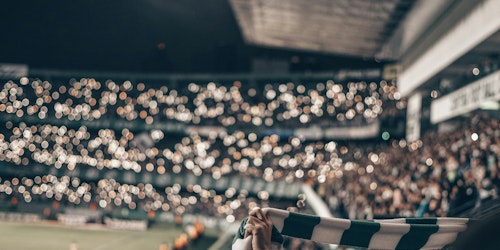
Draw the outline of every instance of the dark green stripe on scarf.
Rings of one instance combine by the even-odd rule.
[[[284,220],[284,225],[281,234],[297,238],[307,239],[311,239],[315,226],[319,224],[321,219],[317,216],[315,216],[290,212],[288,217]]]
[[[396,248],[397,249],[419,249],[423,247],[427,242],[430,236],[435,233],[439,230],[439,225],[424,225],[410,224],[410,231],[403,236],[400,240]]]
[[[340,245],[357,246],[363,247],[367,248],[373,235],[380,230],[380,224],[378,223],[367,221],[351,221],[351,227],[345,231],[342,236],[340,243]]]
[[[433,225],[437,224],[437,218],[406,218],[406,223],[409,224],[433,224]]]

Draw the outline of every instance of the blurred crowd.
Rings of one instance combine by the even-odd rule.
[[[383,111],[382,105],[384,100],[396,100],[400,98],[392,81],[368,82],[360,81],[341,84],[328,79],[324,82],[297,84],[292,82],[260,85],[250,87],[239,81],[223,85],[210,82],[204,85],[189,83],[179,89],[170,89],[166,86],[148,86],[143,83],[132,84],[129,80],[119,84],[109,79],[103,82],[91,78],[71,79],[68,84],[55,84],[45,81],[22,78],[17,82],[9,81],[4,84],[0,94],[0,112],[14,114],[21,119],[25,115],[36,115],[41,119],[50,118],[75,120],[120,119],[129,121],[140,120],[148,124],[170,121],[175,121],[187,124],[227,126],[250,126],[281,127],[286,126],[307,127],[311,124],[334,126],[348,122],[366,123],[375,120]]]
[[[67,206],[87,206],[107,210],[118,208],[184,213],[201,213],[234,222],[243,218],[253,206],[269,206],[299,211],[305,207],[306,196],[291,200],[276,199],[265,192],[254,194],[231,188],[222,193],[197,185],[182,186],[178,184],[159,189],[150,183],[122,183],[110,178],[92,182],[73,176],[56,176],[50,173],[51,168],[75,171],[91,168],[101,171],[119,169],[136,173],[209,175],[216,181],[225,176],[240,176],[274,181],[301,182],[314,186],[336,216],[354,219],[367,219],[386,216],[444,216],[458,212],[463,203],[474,207],[479,199],[496,198],[499,184],[498,162],[500,135],[498,120],[479,115],[464,120],[448,131],[429,131],[419,140],[411,143],[404,140],[381,141],[377,139],[365,141],[308,141],[298,136],[282,137],[276,134],[266,135],[238,128],[256,128],[264,126],[277,129],[293,127],[359,125],[392,116],[406,107],[392,82],[349,82],[341,84],[332,81],[310,84],[271,84],[255,87],[244,87],[240,81],[230,85],[189,83],[184,89],[170,89],[165,86],[148,88],[144,83],[133,84],[128,81],[118,84],[109,80],[102,83],[94,79],[71,80],[67,85],[23,78],[18,82],[8,81],[0,92],[0,115],[13,115],[17,118],[0,125],[0,162],[14,171],[0,177],[0,200],[13,203],[55,201]],[[140,121],[146,124],[155,124],[170,121],[210,128],[233,127],[233,131],[211,129],[205,136],[193,131],[185,135],[156,129],[141,131],[134,128],[90,128],[84,125],[71,126],[59,121]],[[35,166],[45,166],[48,174],[32,177],[15,176],[15,171]],[[36,122],[27,118],[37,116]]]
[[[336,215],[352,219],[365,219],[389,217],[428,216],[457,216],[467,210],[475,208],[485,201],[497,198],[500,190],[500,176],[498,159],[500,155],[500,131],[498,118],[493,118],[486,114],[477,114],[469,118],[465,118],[442,131],[427,131],[420,140],[410,143],[403,140],[393,140],[391,145],[380,147],[361,159],[351,171],[344,171],[342,177],[329,179],[323,184],[319,185],[318,189]]]
[[[277,135],[263,136],[257,133],[247,133],[237,130],[230,132],[223,130],[210,131],[205,138],[194,132],[187,135],[166,134],[161,130],[142,131],[133,127],[117,130],[113,128],[89,128],[84,125],[70,126],[63,121],[122,120],[142,120],[146,123],[159,123],[163,120],[175,120],[189,124],[196,124],[240,127],[246,125],[287,127],[287,119],[296,126],[322,118],[324,124],[356,119],[374,120],[382,111],[381,97],[394,99],[395,88],[385,82],[375,83],[353,82],[343,85],[329,81],[312,85],[313,89],[307,89],[304,85],[286,84],[265,85],[260,94],[253,88],[242,90],[240,81],[229,87],[209,83],[203,86],[192,83],[182,90],[170,90],[166,87],[147,89],[141,82],[135,86],[127,81],[120,85],[108,80],[104,85],[94,79],[71,80],[69,85],[60,84],[56,86],[46,81],[22,79],[17,83],[10,81],[5,83],[0,94],[0,112],[18,117],[1,125],[3,131],[0,135],[0,160],[14,169],[14,177],[3,176],[0,192],[4,199],[14,194],[20,196],[13,199],[28,202],[49,198],[71,205],[94,204],[102,208],[123,207],[135,209],[168,211],[172,209],[181,214],[188,210],[202,211],[215,216],[224,214],[230,222],[241,218],[249,207],[258,205],[243,190],[228,189],[223,195],[197,185],[185,187],[175,185],[158,191],[149,183],[120,183],[112,179],[103,179],[94,183],[89,183],[77,177],[52,175],[51,168],[66,169],[77,172],[88,167],[103,171],[107,169],[119,169],[136,173],[175,174],[191,173],[197,176],[210,175],[214,180],[233,175],[262,178],[266,181],[285,180],[289,183],[319,176],[324,179],[328,170],[321,159],[315,159],[318,151],[321,157],[327,152],[329,160],[339,166],[342,161],[336,153],[337,143],[307,142],[300,138],[281,138]],[[36,166],[46,166],[47,175],[31,177],[15,176],[16,170],[24,170]],[[256,198],[261,201],[269,201],[269,194],[261,191]],[[36,121],[30,120],[33,116],[38,117]],[[237,218],[232,214],[239,210]]]

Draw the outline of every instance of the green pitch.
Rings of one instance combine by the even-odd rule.
[[[171,249],[173,246],[174,239],[183,233],[182,228],[171,225],[156,226],[153,228],[143,232],[100,229],[82,229],[64,226],[45,224],[25,224],[4,222],[0,222],[0,249],[5,250],[16,250],[20,249],[27,250],[69,250],[72,243],[76,243],[78,250],[112,250],[116,249],[123,250],[158,250],[161,244],[167,244]],[[217,239],[218,233],[212,230],[206,230],[204,236],[192,244],[188,249],[192,250],[199,249],[207,249]]]

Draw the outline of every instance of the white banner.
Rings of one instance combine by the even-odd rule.
[[[464,87],[461,88],[443,97],[436,100],[431,103],[431,122],[434,124],[480,108],[483,103],[487,102],[500,100],[500,70],[497,71]]]
[[[420,138],[421,118],[422,97],[421,93],[416,93],[408,99],[407,111],[406,126],[406,139],[408,142],[412,142]]]
[[[22,77],[28,76],[28,65],[22,64],[16,64],[0,63],[0,79],[5,79],[14,80],[18,79]]]

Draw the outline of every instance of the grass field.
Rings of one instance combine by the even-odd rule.
[[[28,250],[32,249],[41,250],[69,250],[72,243],[74,242],[78,245],[78,250],[149,250],[158,250],[161,244],[166,243],[171,247],[175,238],[183,232],[182,228],[171,225],[166,225],[156,226],[144,232],[134,231],[123,231],[119,230],[76,228],[45,223],[39,224],[25,224],[5,222],[0,222],[0,249],[5,250]],[[188,249],[193,250],[207,249],[218,238],[218,232],[206,230],[204,236],[192,244]]]

